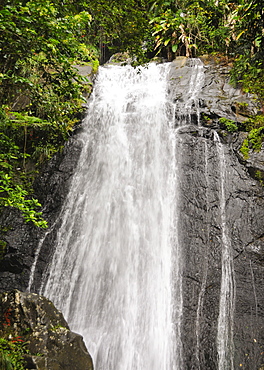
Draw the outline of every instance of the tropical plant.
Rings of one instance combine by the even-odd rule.
[[[25,370],[25,366],[24,355],[29,352],[28,351],[26,347],[28,345],[19,337],[13,337],[9,340],[4,338],[0,338],[0,366],[1,370]]]

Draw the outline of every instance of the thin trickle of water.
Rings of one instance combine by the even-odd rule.
[[[110,66],[101,68],[89,106],[84,135],[87,141],[83,150],[69,196],[64,207],[62,225],[58,232],[56,251],[43,283],[42,293],[53,301],[66,317],[72,330],[82,334],[93,358],[96,370],[181,370],[181,344],[180,321],[182,312],[180,251],[175,226],[177,199],[176,133],[168,123],[166,113],[166,76],[169,65],[151,65],[146,69],[142,69],[140,73],[131,67]],[[178,304],[173,303],[172,295],[176,292],[178,296],[173,298]],[[175,267],[171,263],[177,260]]]
[[[39,256],[42,246],[47,234],[45,234],[40,240],[37,247],[35,254],[34,262],[33,262],[30,273],[29,281],[28,285],[27,290],[28,291],[30,292],[32,288],[34,280],[36,267],[37,265]]]
[[[197,366],[197,370],[203,370],[201,367],[200,360],[201,344],[200,337],[201,333],[200,329],[201,325],[202,315],[204,299],[206,291],[208,270],[208,265],[209,261],[208,261],[209,225],[209,219],[208,221],[209,213],[209,194],[208,194],[210,186],[209,181],[208,158],[209,157],[208,150],[208,144],[206,139],[203,143],[204,145],[204,170],[206,182],[205,202],[206,206],[206,217],[204,225],[206,242],[204,248],[205,249],[203,259],[203,265],[201,270],[203,274],[201,281],[201,285],[199,294],[198,299],[196,315],[196,349],[195,353],[197,362],[196,361]]]
[[[226,197],[225,193],[226,171],[226,166],[224,149],[220,141],[218,134],[215,131],[215,140],[219,161],[220,187],[220,217],[222,233],[222,272],[221,285],[219,311],[217,337],[218,365],[218,370],[234,370],[233,359],[234,352],[233,335],[234,303],[235,301],[235,292],[234,271],[231,241],[229,237],[226,219]]]
[[[180,113],[180,119],[178,123],[182,126],[192,124],[195,116],[196,123],[200,126],[200,118],[199,99],[199,95],[202,89],[204,82],[204,65],[200,59],[196,58],[189,58],[186,64],[190,69],[190,77],[188,87],[188,89],[184,95],[182,102],[177,102],[177,109]]]
[[[52,226],[43,236],[39,241],[35,254],[34,261],[31,268],[27,290],[29,292],[31,291],[34,285],[35,274],[37,266],[39,260],[39,256],[44,242],[48,235],[53,231],[56,226],[56,221]]]
[[[183,361],[183,351],[181,339],[182,333],[181,325],[183,312],[183,292],[182,287],[183,265],[183,260],[181,246],[179,239],[179,234],[180,225],[179,227],[180,214],[177,206],[174,213],[171,228],[171,238],[172,256],[171,254],[172,271],[171,280],[172,284],[171,288],[173,301],[172,310],[174,341],[173,349],[174,353],[173,369],[178,370],[183,369],[184,366]],[[172,145],[173,170],[170,174],[175,177],[171,181],[175,187],[175,195],[174,200],[176,205],[180,205],[179,176],[180,178],[181,168],[180,137],[178,134],[180,127],[170,132],[173,134]],[[174,128],[174,124],[172,122],[170,127]]]
[[[252,286],[254,295],[255,305],[255,316],[258,317],[258,302],[256,290],[255,283],[254,273],[253,271],[251,259],[249,260],[251,276],[252,280]]]

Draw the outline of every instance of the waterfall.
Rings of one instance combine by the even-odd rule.
[[[177,238],[177,185],[176,134],[167,119],[167,102],[166,79],[169,64],[159,65],[151,64],[146,68],[137,69],[115,66],[101,67],[90,102],[82,136],[84,147],[63,212],[62,224],[58,232],[56,250],[50,267],[43,280],[42,293],[53,301],[64,314],[72,330],[82,334],[93,359],[96,370],[161,370],[181,368],[180,318],[182,313],[180,249]]]
[[[193,129],[192,122],[200,126],[199,95],[204,84],[204,67],[199,59],[190,59],[184,67],[186,80],[181,85],[180,98],[174,100],[168,86],[168,79],[174,79],[170,63],[157,65],[151,64],[145,68],[135,69],[130,66],[125,67],[108,65],[100,67],[94,89],[88,103],[88,112],[78,139],[84,144],[67,199],[61,212],[55,250],[52,260],[44,275],[40,293],[51,299],[63,313],[71,328],[83,336],[97,370],[181,370],[189,368],[189,361],[193,361],[192,368],[203,369],[205,355],[201,338],[204,304],[207,297],[207,282],[210,266],[210,191],[215,192],[219,211],[218,219],[221,230],[222,264],[218,323],[217,332],[213,332],[214,347],[213,364],[218,361],[218,370],[233,370],[233,324],[235,292],[231,244],[227,225],[225,184],[226,176],[224,148],[216,132],[213,139],[206,135],[203,127]],[[184,299],[183,288],[185,248],[195,254],[199,249],[184,240],[184,217],[180,214],[182,198],[186,195],[181,192],[181,180],[186,149],[184,135],[191,137],[191,130],[196,135],[203,137],[202,167],[195,168],[196,160],[191,168],[196,171],[191,178],[204,176],[203,210],[203,258],[201,280],[191,276],[195,282],[200,284],[193,310],[194,324],[188,336],[193,336],[193,348],[185,355],[186,343],[182,344],[184,320]],[[29,283],[29,291],[34,281],[34,275],[44,236],[37,249]],[[216,167],[214,181],[210,175],[212,166]],[[54,224],[49,232],[58,227]],[[187,358],[192,351],[193,359]]]

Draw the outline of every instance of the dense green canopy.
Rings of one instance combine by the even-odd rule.
[[[262,0],[239,0],[235,1],[219,0],[196,1],[180,0],[83,0],[79,1],[71,0],[2,0],[0,6],[0,207],[11,206],[21,210],[26,220],[41,226],[46,226],[37,210],[39,205],[37,200],[31,199],[29,181],[24,179],[26,174],[29,179],[28,161],[33,162],[38,166],[60,149],[72,130],[82,107],[83,100],[82,96],[83,88],[82,79],[73,67],[74,64],[90,64],[94,69],[116,51],[127,51],[136,57],[137,63],[142,63],[156,55],[165,57],[170,60],[178,55],[197,56],[206,53],[220,54],[233,62],[234,66],[232,73],[234,81],[243,83],[245,90],[258,93],[260,101],[264,102],[263,48],[264,44],[264,16]]]

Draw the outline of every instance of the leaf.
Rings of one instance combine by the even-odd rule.
[[[244,30],[240,32],[236,38],[236,41],[238,41],[241,36],[247,31],[245,30]]]
[[[256,41],[254,41],[256,46],[259,47],[260,47],[262,39],[262,38],[263,37],[259,36],[254,40]]]

